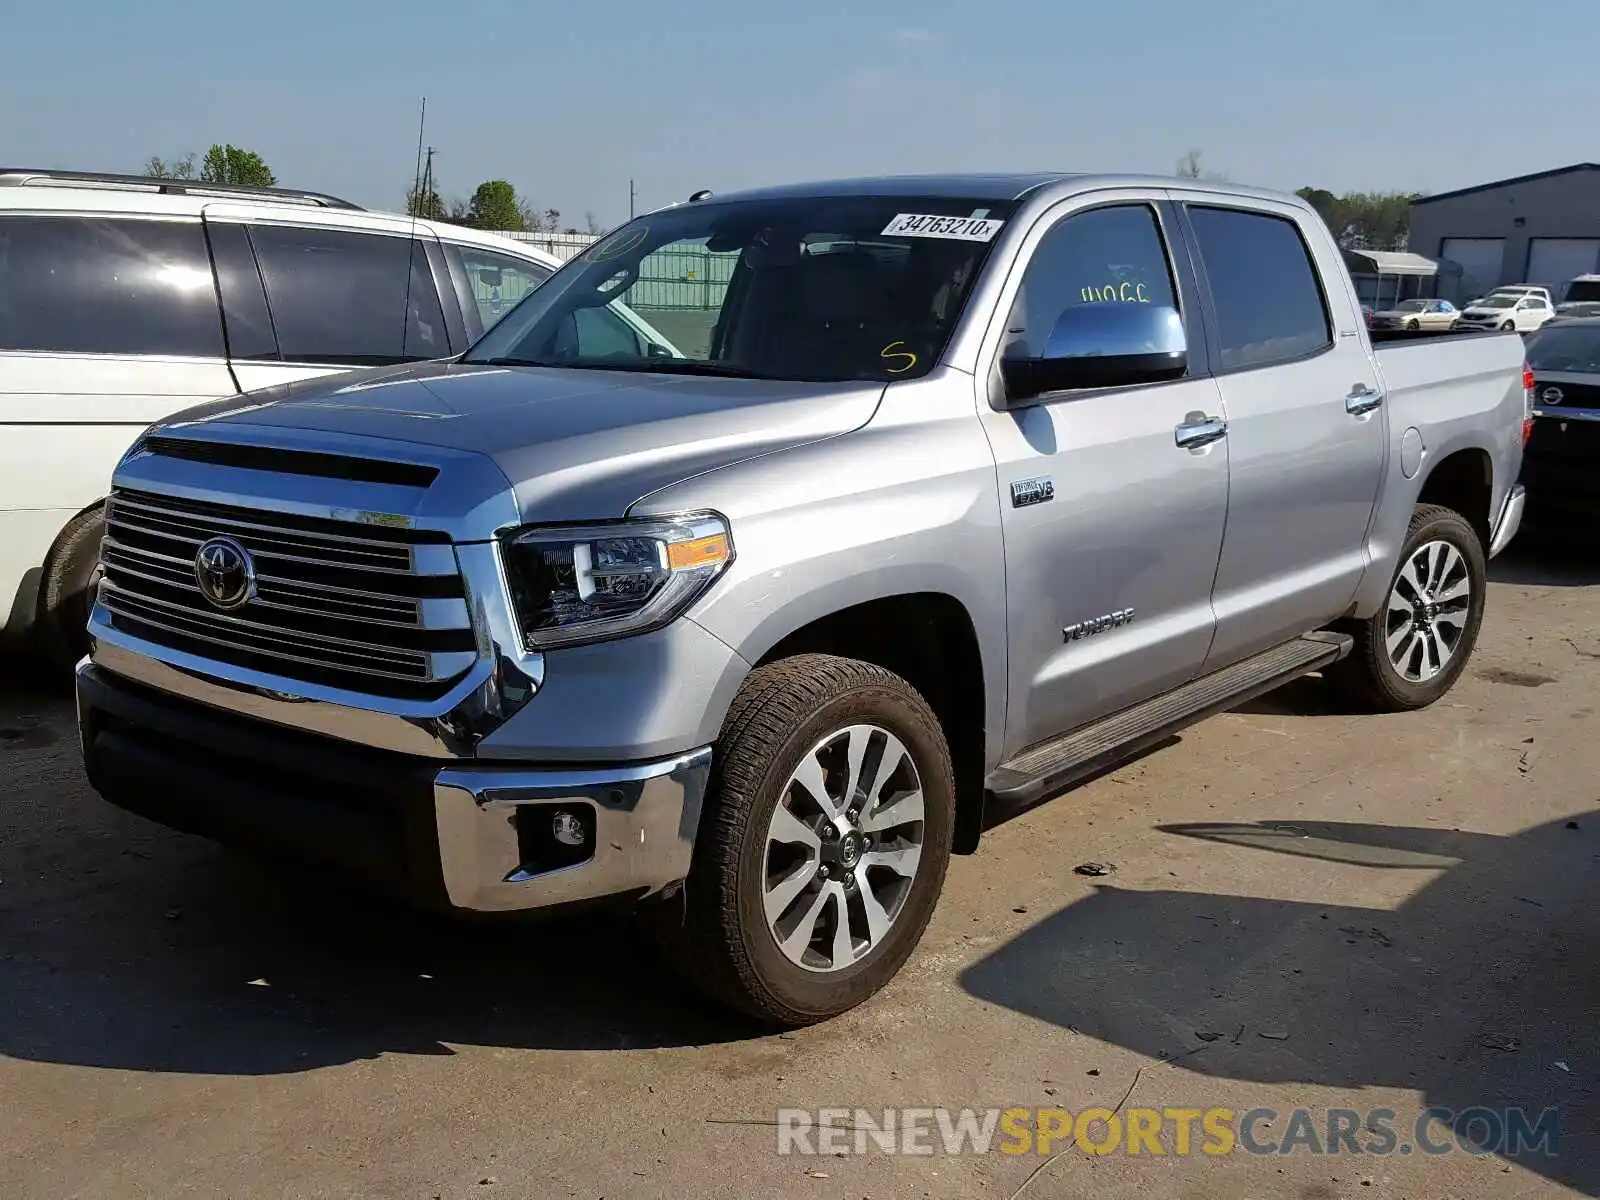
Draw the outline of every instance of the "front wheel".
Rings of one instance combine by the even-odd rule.
[[[1501,323],[1499,327],[1500,331],[1514,331],[1516,327],[1514,322],[1509,320]]]
[[[870,663],[807,653],[754,670],[735,699],[714,752],[713,773],[679,921],[664,926],[668,951],[690,980],[713,998],[775,1026],[795,1027],[826,1019],[862,1003],[892,978],[917,945],[935,906],[949,861],[955,804],[952,767],[945,737],[928,703],[905,680]]]
[[[1416,319],[1411,319],[1406,322],[1405,329],[1414,332],[1420,330],[1420,322]]]
[[[1486,587],[1486,559],[1478,535],[1460,514],[1437,505],[1420,505],[1414,513],[1383,608],[1371,618],[1353,625],[1355,644],[1349,656],[1326,671],[1329,680],[1363,706],[1384,713],[1418,709],[1434,703],[1456,683],[1474,649],[1483,616]]]

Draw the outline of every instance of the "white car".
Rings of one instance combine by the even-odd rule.
[[[1553,317],[1554,310],[1545,289],[1519,289],[1493,292],[1471,303],[1463,310],[1455,327],[1459,330],[1494,330],[1528,332],[1539,329]]]
[[[116,462],[147,425],[200,401],[352,368],[443,358],[460,352],[562,264],[533,246],[471,229],[366,210],[328,195],[276,189],[245,189],[187,181],[52,171],[0,171],[0,635],[32,634],[56,662],[77,658],[86,644],[87,603],[103,529],[101,506]],[[593,333],[675,355],[667,341],[630,312],[615,306],[590,315]]]

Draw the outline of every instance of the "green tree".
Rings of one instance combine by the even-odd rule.
[[[512,184],[504,180],[489,180],[478,185],[468,205],[468,222],[478,229],[522,232],[528,227]]]
[[[214,144],[207,152],[202,162],[200,179],[205,182],[266,188],[274,187],[278,180],[258,153],[230,145]]]
[[[149,178],[187,180],[195,178],[195,154],[189,153],[182,157],[164,160],[158,156],[152,156],[145,165],[144,174]]]
[[[1177,160],[1175,171],[1177,177],[1187,179],[1204,179],[1210,181],[1226,181],[1228,177],[1224,172],[1204,169],[1202,165],[1202,151],[1198,149],[1191,149]]]
[[[1423,194],[1406,192],[1355,192],[1337,195],[1323,188],[1303,187],[1296,192],[1320,214],[1340,246],[1347,249],[1402,250],[1407,246],[1411,205]]]
[[[426,182],[420,189],[415,186],[407,190],[405,212],[409,215],[431,220],[447,221],[451,218],[445,202],[431,182]]]

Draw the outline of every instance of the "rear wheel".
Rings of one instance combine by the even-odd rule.
[[[1482,620],[1486,585],[1486,562],[1479,536],[1459,513],[1439,506],[1421,505],[1413,515],[1384,606],[1376,615],[1353,626],[1355,644],[1350,655],[1327,671],[1328,679],[1364,706],[1378,711],[1402,711],[1427,707],[1446,693],[1464,670],[1476,642]]]
[[[64,530],[46,563],[39,598],[37,640],[40,652],[53,672],[68,673],[88,649],[87,624],[98,576],[100,548],[104,533],[104,512],[98,507],[76,517]]]
[[[919,942],[942,888],[950,852],[954,810],[953,774],[944,734],[927,702],[905,680],[872,664],[824,655],[801,655],[761,667],[748,678],[724,722],[680,920],[665,925],[667,948],[691,981],[715,999],[775,1026],[799,1026],[834,1016],[866,1000],[893,977]]]

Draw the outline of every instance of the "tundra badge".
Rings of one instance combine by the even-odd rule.
[[[1071,642],[1084,639],[1109,629],[1126,625],[1132,621],[1135,610],[1130,607],[1067,626],[1063,629],[1064,641]]]

